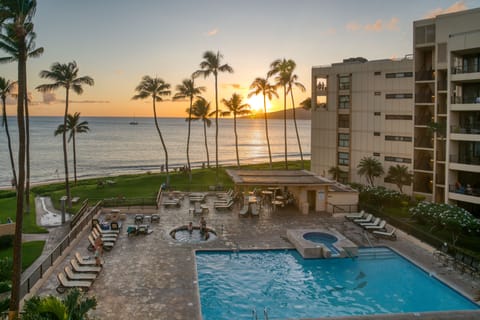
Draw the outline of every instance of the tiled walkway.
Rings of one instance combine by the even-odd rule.
[[[210,228],[214,229],[218,235],[218,239],[202,244],[192,244],[178,243],[170,237],[169,232],[174,228],[192,221],[197,226],[201,216],[192,216],[187,196],[180,207],[157,210],[136,208],[120,208],[122,213],[129,213],[127,224],[132,224],[136,213],[160,213],[160,223],[151,224],[152,234],[127,237],[125,226],[113,250],[104,254],[104,268],[88,293],[97,296],[98,308],[91,314],[101,319],[201,319],[195,267],[194,250],[208,248],[222,249],[227,248],[241,249],[264,248],[290,248],[291,244],[286,239],[286,228],[305,228],[320,227],[335,228],[360,246],[368,246],[369,242],[360,228],[347,221],[341,216],[332,217],[325,214],[313,213],[305,216],[292,208],[283,208],[274,212],[270,210],[262,213],[259,217],[238,217],[238,207],[230,211],[214,211],[212,202],[217,199],[214,195],[206,197],[210,212],[204,215]],[[399,232],[397,241],[375,240],[370,236],[370,241],[375,245],[388,245],[429,271],[433,272],[450,284],[471,297],[478,295],[479,282],[468,275],[459,275],[453,269],[443,266],[432,257],[432,248],[413,239],[407,235]],[[67,257],[45,281],[38,290],[38,294],[57,294],[55,290],[57,283],[56,274],[60,272],[77,250],[83,255],[88,255],[87,246],[87,230],[83,238]],[[480,319],[480,313],[473,317],[467,317],[462,319]],[[393,318],[388,316],[379,316],[370,319]]]

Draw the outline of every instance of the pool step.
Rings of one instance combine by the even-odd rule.
[[[397,256],[394,252],[386,248],[362,248],[359,252],[359,253],[358,257],[362,259],[387,259],[396,258]]]

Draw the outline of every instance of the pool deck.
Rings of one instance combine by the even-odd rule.
[[[100,319],[201,319],[194,253],[196,249],[253,249],[294,248],[286,236],[286,229],[334,228],[358,245],[363,246],[389,246],[464,294],[472,298],[479,295],[480,281],[467,274],[462,274],[450,267],[442,265],[439,261],[433,258],[433,248],[397,230],[397,241],[377,240],[370,234],[365,234],[361,228],[344,219],[343,215],[331,216],[325,213],[312,213],[304,216],[291,206],[262,212],[259,217],[240,217],[238,213],[240,208],[235,206],[232,210],[215,211],[213,207],[214,195],[208,195],[206,204],[209,208],[209,213],[203,215],[207,222],[207,227],[214,229],[219,237],[215,240],[200,244],[178,243],[170,237],[169,232],[176,227],[187,224],[192,220],[194,225],[199,225],[200,215],[193,216],[189,211],[190,205],[186,196],[181,206],[156,209],[152,208],[116,208],[129,215],[125,224],[133,224],[135,213],[147,214],[160,213],[160,222],[151,224],[152,234],[127,237],[125,225],[112,251],[104,254],[104,268],[92,286],[88,294],[97,297],[98,307],[90,314]],[[86,228],[79,240],[65,256],[34,288],[33,293],[44,295],[59,295],[55,290],[58,283],[56,276],[67,265],[77,251],[84,255],[92,255],[87,250],[89,228]],[[480,319],[480,310],[471,312],[449,312],[430,314],[406,314],[357,317],[343,317],[339,319]]]

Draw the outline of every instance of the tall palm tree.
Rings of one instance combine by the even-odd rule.
[[[301,159],[301,168],[304,169],[304,162],[302,149],[301,144],[296,118],[296,113],[294,99],[293,92],[293,88],[294,86],[298,88],[303,92],[306,90],[304,86],[304,85],[297,81],[298,80],[298,76],[294,73],[290,74],[290,79],[288,83],[288,91],[290,92],[292,104],[292,108],[294,124],[299,150],[300,155]],[[292,71],[293,73],[293,68]]]
[[[229,113],[233,114],[234,122],[235,145],[236,149],[237,166],[240,167],[239,155],[238,148],[238,137],[236,125],[236,121],[237,115],[242,116],[240,115],[245,115],[250,113],[249,109],[250,105],[242,102],[243,99],[242,96],[236,93],[233,93],[231,98],[227,100],[222,98],[222,102],[227,108],[225,114]]]
[[[25,99],[24,103],[25,113],[26,157],[26,170],[25,193],[25,211],[30,213],[30,139],[29,114],[28,101],[29,103],[27,85],[27,74],[25,71],[25,77],[24,81],[25,87]],[[0,63],[9,63],[18,61],[19,53],[18,47],[14,39],[13,34],[8,34],[8,32],[12,33],[12,29],[8,28],[6,35],[0,35],[0,48],[9,54],[9,56],[0,58]],[[43,47],[39,48],[35,48],[36,46],[35,42],[36,36],[35,32],[30,31],[26,38],[26,44],[27,58],[33,58],[41,56],[44,51]]]
[[[28,34],[32,32],[34,28],[32,22],[36,9],[36,0],[5,0],[0,2],[0,18],[1,34],[5,34],[3,30],[7,30],[6,34],[11,35],[15,42],[18,50],[18,88],[17,111],[18,143],[18,175],[16,183],[17,188],[16,201],[16,220],[13,251],[13,269],[11,296],[8,316],[10,320],[17,318],[20,302],[20,290],[22,259],[22,235],[24,203],[25,165],[25,132],[24,105],[26,97],[26,75],[27,45]]]
[[[268,126],[268,118],[266,104],[266,99],[271,100],[273,96],[278,97],[275,86],[270,84],[267,78],[258,77],[250,84],[250,92],[247,97],[251,97],[254,95],[262,94],[263,98],[264,107],[264,111],[265,131],[268,149],[269,157],[269,166],[272,170],[272,159],[270,143],[269,139]]]
[[[400,165],[398,164],[394,166],[390,166],[386,178],[396,185],[399,189],[400,193],[403,193],[403,186],[406,185],[406,186],[411,185],[413,177],[413,175],[409,172],[408,171],[408,167],[405,165]]]
[[[15,82],[12,82],[0,76],[0,94],[2,102],[2,127],[5,127],[5,130],[7,138],[7,142],[9,151],[9,155],[11,164],[13,177],[13,181],[17,182],[17,176],[15,166],[11,141],[8,125],[7,115],[6,108],[6,100],[7,96],[11,94]]]
[[[208,51],[204,53],[203,58],[204,59],[200,64],[201,69],[196,72],[199,75],[203,75],[205,78],[213,74],[214,78],[215,92],[215,124],[216,128],[215,135],[215,151],[216,173],[216,181],[218,185],[219,174],[218,157],[218,118],[219,114],[218,103],[218,72],[226,72],[233,73],[233,68],[227,64],[222,64],[223,55],[218,51],[215,53],[212,51]]]
[[[216,111],[210,111],[210,103],[203,98],[199,96],[193,104],[191,121],[201,120],[203,123],[204,133],[204,137],[207,159],[207,166],[209,169],[210,165],[208,146],[207,139],[207,133],[206,128],[211,126],[211,122],[210,117],[214,115]]]
[[[44,70],[39,73],[40,77],[53,81],[53,83],[45,84],[36,87],[41,92],[47,92],[55,90],[59,88],[65,88],[65,106],[63,126],[67,128],[69,101],[70,90],[80,95],[83,93],[83,89],[82,85],[94,85],[94,81],[92,77],[86,76],[79,77],[78,75],[79,69],[75,61],[64,64],[58,63],[54,63],[49,70]],[[68,166],[68,162],[66,130],[64,130],[62,134],[64,159],[65,177],[65,184],[68,207],[71,208],[71,198],[69,182]],[[61,221],[64,221],[63,216]]]
[[[176,86],[177,93],[174,95],[173,100],[184,99],[188,97],[189,98],[188,119],[187,149],[186,151],[187,155],[187,162],[189,174],[189,180],[191,181],[192,177],[190,167],[191,169],[190,161],[189,152],[191,129],[192,106],[194,97],[199,96],[202,92],[206,90],[203,86],[199,87],[195,87],[194,80],[194,76],[192,75],[191,79],[184,79],[181,84]]]
[[[166,183],[168,187],[170,183],[168,160],[168,153],[157,119],[156,102],[163,101],[162,96],[167,96],[171,94],[170,88],[170,84],[166,83],[163,79],[157,78],[152,78],[149,76],[144,76],[139,85],[135,89],[137,93],[132,99],[136,100],[141,99],[152,98],[154,119],[156,128],[162,144],[164,150],[165,156],[165,164],[167,179]]]
[[[267,75],[270,77],[275,75],[276,87],[283,87],[283,93],[284,115],[284,137],[285,159],[285,169],[289,170],[288,169],[288,159],[287,136],[287,127],[286,123],[287,117],[287,102],[288,86],[293,70],[295,67],[295,62],[292,60],[287,60],[285,58],[281,59],[278,59],[272,62],[270,66],[270,70]]]
[[[62,134],[66,131],[69,132],[68,142],[72,141],[73,158],[74,174],[74,178],[75,186],[77,183],[77,173],[76,150],[76,135],[80,133],[87,133],[90,129],[88,126],[88,121],[80,121],[80,113],[76,112],[75,111],[74,115],[68,113],[67,119],[67,123],[66,130],[63,124],[60,124],[57,128],[54,133],[55,136]]]
[[[357,167],[357,173],[361,176],[365,176],[369,185],[373,187],[374,185],[374,178],[378,177],[384,174],[384,170],[382,165],[378,159],[371,157],[365,157],[363,158],[362,158],[358,166]]]

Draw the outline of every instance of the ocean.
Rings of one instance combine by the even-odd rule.
[[[77,175],[80,179],[84,178],[135,173],[158,172],[165,160],[163,149],[152,118],[137,118],[138,125],[129,125],[132,119],[116,117],[85,117],[80,120],[88,121],[90,132],[76,135],[77,165]],[[40,183],[63,180],[64,171],[61,135],[54,137],[54,131],[58,125],[63,123],[63,117],[30,117],[31,145],[31,183]],[[245,164],[268,162],[268,152],[263,119],[237,119],[237,126],[240,163]],[[159,124],[169,155],[169,168],[186,166],[187,123],[184,118],[158,118]],[[219,119],[219,163],[223,165],[236,164],[235,141],[233,126],[233,119]],[[191,167],[200,167],[207,162],[203,132],[203,122],[195,121],[191,125],[190,159]],[[269,134],[273,160],[281,162],[284,158],[284,145],[283,120],[269,120]],[[0,187],[10,186],[12,177],[5,128],[0,127]],[[310,120],[297,120],[304,159],[310,159]],[[288,160],[300,159],[293,121],[288,119],[287,126]],[[206,129],[211,166],[215,166],[215,124],[212,120],[212,126]],[[16,158],[18,133],[15,117],[8,117],[9,128]],[[73,179],[73,160],[72,143],[69,143],[69,171]]]

